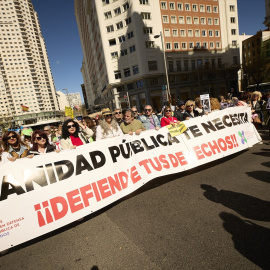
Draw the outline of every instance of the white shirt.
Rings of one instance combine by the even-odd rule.
[[[117,130],[111,128],[108,132],[108,134],[104,134],[104,132],[102,128],[100,127],[102,126],[98,126],[96,130],[96,141],[103,139],[110,138],[118,136],[123,135],[123,133],[118,124],[117,126]]]

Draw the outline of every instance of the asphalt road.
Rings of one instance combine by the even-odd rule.
[[[138,191],[94,215],[86,218],[81,222],[76,222],[62,229],[11,249],[8,253],[0,258],[0,269],[7,270],[27,269],[40,270],[51,269],[55,270],[78,269],[98,270],[111,269],[192,269],[270,269],[270,143],[269,138],[264,131],[264,144],[258,144],[248,150],[218,161],[208,164],[187,172],[168,176],[153,180]]]

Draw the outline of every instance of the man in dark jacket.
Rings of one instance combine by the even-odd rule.
[[[178,110],[176,110],[174,115],[177,119],[179,121],[183,121],[183,116],[185,112],[185,103],[181,100],[177,102],[178,108]]]

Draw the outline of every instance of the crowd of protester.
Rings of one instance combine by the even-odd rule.
[[[222,96],[215,98],[210,98],[209,103],[211,110],[198,98],[186,101],[178,100],[177,105],[172,107],[167,105],[161,110],[154,110],[151,105],[146,105],[141,113],[136,106],[122,112],[120,109],[116,109],[112,112],[109,108],[105,108],[97,117],[93,118],[86,116],[80,121],[76,119],[67,118],[64,123],[58,126],[46,126],[41,130],[34,131],[30,128],[23,128],[20,133],[13,131],[6,131],[3,136],[0,149],[1,153],[1,162],[13,162],[21,158],[34,158],[39,155],[43,155],[48,153],[64,151],[68,149],[75,149],[82,145],[109,138],[120,136],[124,134],[134,135],[138,135],[146,130],[157,130],[168,125],[176,125],[183,121],[187,121],[192,118],[198,117],[219,110],[223,110],[230,107],[239,106],[247,106],[251,108],[252,117],[252,121],[256,128],[263,124],[268,126],[270,135],[270,91],[263,96],[260,92],[257,91],[244,93],[240,99],[233,97],[226,99]]]

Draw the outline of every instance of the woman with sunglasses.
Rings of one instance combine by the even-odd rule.
[[[60,140],[62,150],[69,149],[76,149],[77,146],[80,146],[89,143],[89,142],[86,137],[87,136],[91,137],[94,134],[92,130],[85,126],[76,119],[68,119],[63,123],[62,130],[62,137],[61,142]],[[80,130],[81,127],[81,132]]]
[[[191,118],[198,117],[200,115],[198,111],[194,109],[195,105],[195,104],[192,100],[188,100],[185,105],[186,109],[186,111],[183,116],[183,120],[189,120]]]
[[[172,116],[172,111],[170,106],[166,106],[164,110],[164,115],[161,119],[161,123],[160,121],[161,127],[163,127],[168,125],[172,125],[175,126],[175,124],[178,124],[181,123],[177,120],[178,119]]]
[[[56,150],[55,146],[50,144],[49,141],[48,137],[44,132],[40,130],[37,130],[33,132],[32,137],[32,141],[33,147],[28,151],[27,156],[28,157],[32,157],[35,155],[40,155],[52,152],[60,152],[60,150]]]
[[[96,131],[96,139],[97,141],[103,139],[110,138],[118,136],[123,135],[123,133],[118,124],[116,120],[112,117],[112,113],[109,108],[106,108],[102,110],[102,115],[104,118],[104,119],[100,121]]]
[[[2,155],[2,162],[12,161],[13,162],[17,159],[23,158],[27,156],[27,151],[28,151],[30,147],[25,144],[21,139],[20,135],[13,131],[7,131],[4,135],[2,141],[3,152]]]

